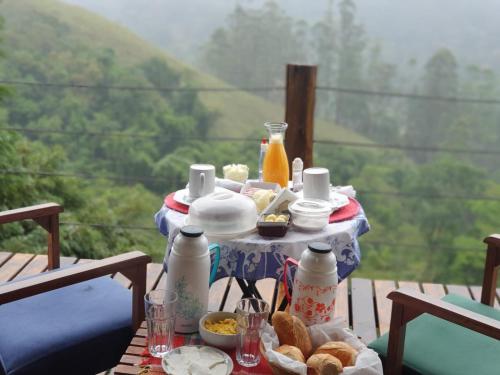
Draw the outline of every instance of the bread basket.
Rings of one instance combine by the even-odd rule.
[[[259,347],[262,356],[266,361],[271,369],[273,374],[276,375],[298,375],[296,374],[298,373],[287,370],[276,364],[272,363],[269,362],[265,352],[265,349],[263,343],[261,342]]]

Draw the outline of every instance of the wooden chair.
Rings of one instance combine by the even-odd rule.
[[[498,271],[500,267],[500,234],[488,236],[484,241],[487,245],[487,256],[484,270],[481,303],[457,296],[451,295],[439,300],[408,289],[400,289],[389,293],[387,297],[393,301],[389,334],[381,337],[368,345],[380,354],[384,362],[385,373],[391,375],[405,373],[437,373],[441,374],[482,373],[500,373],[500,311],[492,307],[495,299]],[[484,372],[480,370],[484,368],[490,368]],[[405,336],[407,343],[405,353]]]
[[[0,375],[52,373],[94,374],[112,367],[118,362],[134,333],[144,319],[144,306],[143,299],[146,287],[146,265],[151,261],[150,257],[138,251],[131,252],[104,259],[59,269],[59,214],[64,210],[59,204],[49,203],[0,213],[0,224],[29,219],[36,221],[48,232],[48,272],[16,281],[0,284],[0,347]],[[132,281],[132,293],[107,276],[119,272]]]

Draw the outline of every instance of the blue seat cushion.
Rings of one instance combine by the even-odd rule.
[[[407,324],[404,349],[403,370],[404,375],[425,374],[455,375],[462,374],[487,375],[500,374],[500,341],[428,314],[423,314]],[[444,301],[493,319],[500,320],[500,311],[488,306],[457,295],[451,294],[443,297]],[[368,345],[378,353],[384,363],[387,356],[388,335],[386,334]]]
[[[133,335],[131,324],[131,293],[109,277],[102,277],[1,305],[0,306],[0,375],[53,374],[95,374],[115,366],[126,349]]]

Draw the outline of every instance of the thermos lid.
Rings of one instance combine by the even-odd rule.
[[[309,244],[308,243],[308,248],[313,252],[321,254],[325,254],[331,252],[332,250],[331,246],[328,244],[320,242],[314,242]]]
[[[192,225],[188,225],[181,228],[180,232],[186,237],[194,238],[199,237],[204,233],[203,229],[197,226]]]

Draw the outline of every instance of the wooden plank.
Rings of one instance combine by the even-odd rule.
[[[286,298],[284,286],[282,282],[280,282],[277,289],[277,294],[275,310],[279,310],[278,309],[284,298]],[[291,305],[287,304],[285,310],[287,312],[289,312],[290,306]]]
[[[447,285],[446,288],[448,292],[448,294],[455,294],[463,297],[470,298],[471,298],[471,295],[467,287],[462,285]]]
[[[482,301],[481,300],[482,287],[480,286],[471,286],[469,287],[474,300],[475,300],[478,302]],[[494,304],[493,306],[496,308],[500,308],[500,305],[498,299],[495,299]],[[1,273],[1,269],[0,271]]]
[[[261,295],[262,299],[268,303],[271,309],[272,304],[272,300],[274,295],[276,284],[276,280],[272,278],[265,278],[267,279],[262,279],[257,281],[256,284],[257,289]]]
[[[151,290],[155,287],[159,280],[163,271],[163,265],[155,263],[149,263],[147,266],[146,288],[146,292],[152,291]]]
[[[131,281],[122,274],[118,272],[119,273],[117,273],[113,275],[113,279],[119,283],[124,287],[128,289],[129,288],[130,288],[132,284]]]
[[[136,333],[136,336],[139,337],[146,337],[147,335],[147,328],[139,328]]]
[[[66,266],[71,265],[76,263],[77,259],[76,257],[60,257],[60,266],[61,268]]]
[[[243,293],[237,282],[235,278],[232,278],[229,287],[229,292],[228,292],[226,301],[223,307],[223,311],[227,311],[234,312],[236,308],[237,303],[241,298]]]
[[[439,299],[440,299],[446,295],[445,290],[443,286],[444,285],[439,284],[427,283],[423,283],[422,286],[425,294],[427,294],[435,297]]]
[[[130,345],[127,349],[126,352],[126,354],[134,355],[138,355],[140,356],[143,352],[145,348],[143,347]]]
[[[348,288],[348,284],[349,280],[345,279],[338,285],[336,293],[336,297],[334,313],[334,318],[342,318],[342,321],[345,327],[349,327],[349,311]]]
[[[79,264],[84,264],[89,263],[95,261],[94,259],[78,259],[76,263]]]
[[[135,365],[139,365],[142,361],[142,357],[133,355],[124,354],[121,358],[120,361],[121,364]]]
[[[144,347],[146,346],[146,339],[143,337],[134,337],[131,342],[131,345],[139,346]]]
[[[115,367],[114,372],[115,375],[137,375],[139,371],[139,368],[135,366],[126,365],[122,364],[120,364]]]
[[[219,311],[224,295],[229,283],[230,279],[231,278],[227,277],[215,281],[210,287],[209,292],[209,296],[208,311]]]
[[[36,255],[23,269],[20,273],[17,274],[16,279],[23,277],[35,275],[43,272],[47,269],[48,263],[48,259],[47,255]]]
[[[353,278],[351,281],[352,315],[352,323],[354,332],[359,336],[364,343],[368,343],[377,338],[375,317],[374,302],[371,280],[367,279]]]
[[[384,280],[374,280],[374,285],[376,300],[377,312],[380,335],[382,335],[389,331],[391,315],[392,305],[392,301],[387,298],[388,294],[396,289],[396,285],[394,281]]]
[[[155,290],[160,289],[161,289],[165,290],[166,288],[167,273],[163,272],[161,275],[160,279],[154,288]]]
[[[405,281],[400,281],[398,282],[399,288],[407,288],[418,291],[421,291],[419,284],[417,282]]]
[[[8,252],[0,251],[0,266],[4,264],[13,254],[14,253]]]
[[[6,261],[0,269],[0,282],[8,281],[12,279],[30,262],[33,257],[34,259],[34,254],[16,253]]]

